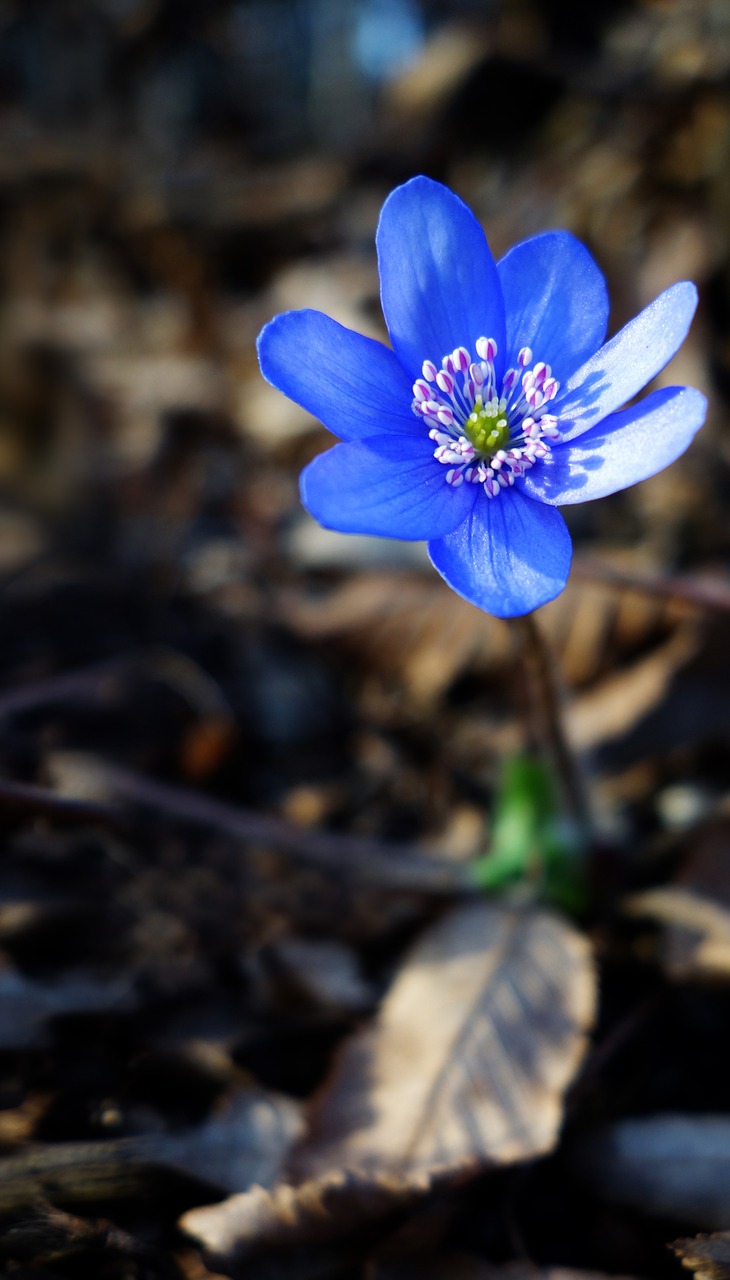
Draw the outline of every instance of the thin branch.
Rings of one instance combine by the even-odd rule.
[[[0,777],[0,816],[6,814],[33,817],[47,817],[64,824],[94,823],[117,827],[124,825],[124,814],[120,808],[104,802],[66,796],[37,786]]]
[[[65,702],[79,697],[96,698],[110,677],[119,675],[129,663],[127,658],[118,658],[101,662],[89,667],[53,676],[24,685],[0,691],[0,719],[33,710],[46,705]]]
[[[229,837],[249,843],[265,844],[339,874],[352,872],[360,879],[380,887],[442,895],[461,892],[470,884],[463,870],[452,862],[427,856],[415,846],[392,844],[351,835],[299,827],[280,818],[245,809],[192,791],[156,781],[116,767],[105,768],[102,775],[113,798],[165,814],[170,819],[217,830]]]
[[[214,830],[237,842],[270,846],[298,860],[313,864],[339,875],[352,875],[362,882],[384,890],[444,896],[471,892],[472,886],[463,867],[448,860],[425,855],[417,846],[394,844],[346,834],[302,828],[277,817],[252,811],[176,786],[151,779],[89,758],[84,763],[84,772],[99,795],[109,796],[109,800],[73,798],[31,785],[0,779],[0,810],[43,816],[66,822],[87,822],[132,829],[134,809],[148,810],[163,816],[169,822]]]
[[[233,722],[233,713],[218,685],[210,675],[186,654],[172,647],[159,645],[137,650],[73,671],[63,673],[22,686],[0,691],[0,719],[35,710],[41,707],[82,699],[97,701],[106,695],[112,682],[137,676],[162,683],[171,688],[197,712]]]
[[[615,568],[601,561],[577,556],[572,565],[572,575],[583,581],[596,581],[611,586],[661,598],[682,601],[707,611],[718,612],[730,612],[730,583],[719,576],[713,578],[703,577],[647,575],[637,574]]]

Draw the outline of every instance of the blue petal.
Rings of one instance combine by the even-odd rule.
[[[444,466],[434,460],[432,441],[379,436],[366,441],[339,445],[314,459],[303,471],[300,482],[302,502],[311,515],[325,527],[347,533],[358,533],[409,540],[426,540],[449,532],[465,519],[477,496],[478,486],[465,483],[455,489],[446,482]]]
[[[423,424],[412,412],[412,380],[407,377],[392,351],[384,345],[344,327],[322,313],[311,309],[280,314],[264,327],[258,339],[259,360],[263,375],[274,386],[317,418],[334,434],[345,440],[355,440],[381,433],[423,434]]]
[[[563,442],[575,438],[624,404],[646,386],[675,354],[687,334],[697,304],[697,293],[693,283],[683,282],[668,288],[571,376],[554,403]]]
[[[672,462],[684,452],[704,420],[706,411],[706,398],[692,388],[668,388],[653,393],[638,404],[606,418],[571,444],[555,446],[552,456],[536,466],[520,482],[529,496],[550,504],[571,504],[600,498],[648,478]]]
[[[462,344],[475,357],[474,343],[479,336],[496,338],[501,358],[504,347],[504,308],[497,270],[481,226],[464,203],[443,185],[419,176],[394,190],[383,205],[376,238],[379,262],[382,306],[393,348],[412,378],[420,376],[422,363],[427,358],[439,365],[443,356]]]
[[[434,566],[456,592],[488,613],[504,618],[522,615],[552,599],[562,591],[567,580],[571,558],[571,540],[563,518],[557,510],[534,502],[515,489],[511,489],[490,500],[482,492],[469,517],[453,533],[429,544],[429,555]]]
[[[556,378],[563,383],[579,365],[598,350],[605,338],[609,307],[607,288],[602,274],[585,246],[567,232],[555,231],[536,236],[515,246],[497,264],[504,297],[507,327],[506,364],[514,366],[520,347],[532,347],[534,359],[549,363]]]

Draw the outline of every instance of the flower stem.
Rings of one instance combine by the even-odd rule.
[[[562,809],[573,824],[581,843],[586,846],[590,841],[592,826],[589,801],[583,772],[566,734],[564,719],[565,696],[562,678],[555,656],[538,624],[534,612],[511,620],[511,624],[519,639],[528,680],[527,701],[528,731],[532,746],[540,752],[558,788]]]

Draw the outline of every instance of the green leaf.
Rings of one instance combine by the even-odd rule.
[[[496,797],[489,850],[472,864],[472,873],[477,886],[486,891],[499,890],[520,885],[532,889],[535,896],[572,912],[580,911],[585,904],[585,888],[581,846],[576,834],[561,815],[550,773],[539,759],[521,754],[506,761]]]

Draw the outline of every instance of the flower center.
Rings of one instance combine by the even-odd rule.
[[[510,439],[510,429],[506,411],[506,405],[502,405],[496,396],[483,403],[481,395],[476,395],[474,409],[464,424],[464,433],[478,455],[489,456],[508,444]]]
[[[488,497],[493,498],[531,467],[550,453],[550,443],[560,439],[556,417],[545,410],[559,390],[559,384],[552,376],[550,366],[542,362],[533,363],[533,352],[527,347],[520,349],[516,368],[507,369],[498,388],[494,362],[498,346],[493,338],[480,337],[476,343],[476,362],[464,346],[443,357],[440,370],[428,359],[422,365],[422,378],[414,382],[412,410],[430,428],[429,437],[437,444],[433,457],[448,468],[444,479],[454,487],[466,482],[482,484]]]

